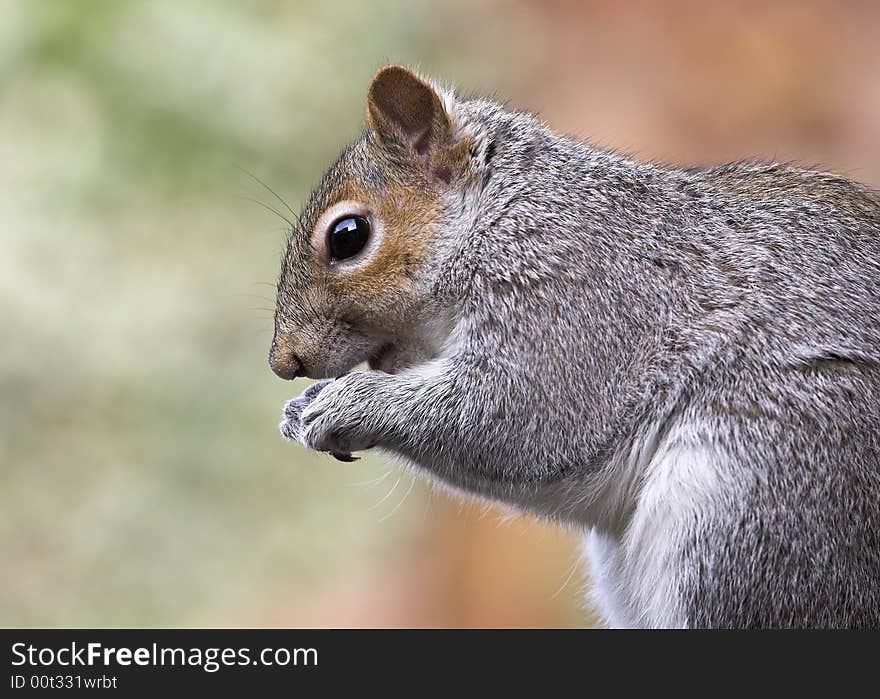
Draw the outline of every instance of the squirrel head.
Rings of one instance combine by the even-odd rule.
[[[273,371],[283,379],[336,377],[366,360],[375,369],[391,372],[428,357],[436,350],[438,329],[446,321],[436,293],[449,208],[445,203],[467,177],[472,141],[457,127],[454,97],[404,67],[390,66],[381,69],[370,84],[367,102],[367,124],[362,136],[339,156],[310,197],[289,237],[278,284],[274,333],[269,359]]]

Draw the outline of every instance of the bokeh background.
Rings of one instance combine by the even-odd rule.
[[[389,2],[0,0],[0,584],[0,626],[590,626],[597,620],[582,595],[588,577],[578,565],[578,535],[483,504],[459,501],[378,456],[345,465],[282,442],[276,430],[281,405],[305,386],[277,380],[266,367],[275,281],[287,223],[257,202],[285,211],[250,172],[298,207],[335,153],[361,129],[368,79],[385,62],[406,62],[469,91],[496,94],[541,114],[558,129],[648,159],[703,165],[751,156],[816,164],[880,187],[880,4],[865,2]]]

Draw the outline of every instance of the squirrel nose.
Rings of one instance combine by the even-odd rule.
[[[279,377],[286,380],[292,380],[305,374],[303,362],[299,358],[296,353],[285,347],[285,343],[274,341],[270,352],[269,361],[270,366],[273,372]]]
[[[278,353],[274,353],[270,358],[270,366],[273,372],[279,377],[286,380],[291,380],[304,375],[304,366],[300,359],[293,353],[289,353],[285,356],[279,358]]]

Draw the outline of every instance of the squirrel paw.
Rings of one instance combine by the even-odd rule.
[[[303,411],[326,386],[333,382],[329,380],[324,380],[311,385],[298,397],[287,401],[284,406],[282,414],[282,421],[279,426],[282,435],[286,438],[293,441],[301,441],[302,431],[301,416]]]
[[[301,431],[298,438],[306,447],[318,451],[329,452],[340,460],[353,460],[351,452],[372,448],[374,442],[365,428],[369,422],[363,407],[370,390],[369,384],[372,372],[356,372],[331,382],[332,386],[322,387],[299,413],[299,423]]]
[[[299,396],[286,402],[283,409],[282,420],[279,426],[280,432],[286,439],[299,442],[309,447],[303,439],[305,429],[302,422],[302,415],[305,408],[311,404],[321,391],[334,381],[326,380],[311,385]],[[332,455],[340,461],[349,462],[358,459],[343,451],[333,451]]]

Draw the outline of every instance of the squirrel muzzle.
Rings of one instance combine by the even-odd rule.
[[[291,380],[305,375],[304,365],[294,349],[291,336],[276,331],[270,348],[269,363],[273,372],[282,379]]]

